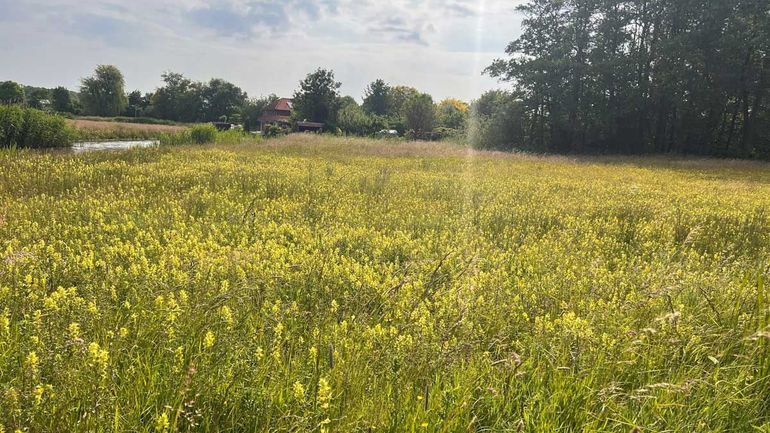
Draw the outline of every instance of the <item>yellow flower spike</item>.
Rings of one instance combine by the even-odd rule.
[[[42,385],[38,385],[34,388],[33,392],[35,405],[38,406],[42,404],[45,390],[45,387]]]
[[[107,370],[109,362],[109,353],[104,349],[96,342],[91,342],[88,346],[87,350],[89,358],[89,362],[91,366],[96,368],[100,373],[103,379],[107,377]]]
[[[221,307],[220,312],[220,316],[225,323],[228,330],[232,329],[234,324],[234,320],[232,312],[229,307],[225,305]]]
[[[33,352],[29,352],[25,359],[25,367],[28,374],[32,377],[37,377],[39,370],[39,358],[36,352],[32,351]]]
[[[209,350],[207,349],[211,349],[214,346],[216,339],[215,335],[211,330],[207,331],[204,337],[203,344],[204,349]]]
[[[300,402],[304,402],[306,394],[305,387],[298,381],[297,381],[293,384],[292,388],[293,394],[296,400]]]
[[[87,307],[87,311],[92,315],[97,315],[99,312],[97,305],[95,301],[90,301]]]
[[[81,331],[80,324],[76,322],[72,322],[68,327],[68,332],[70,340],[74,341],[79,340],[80,340],[81,336]]]
[[[170,427],[170,422],[167,414],[164,411],[160,416],[156,417],[155,422],[155,433],[164,433],[169,431]]]
[[[174,352],[174,368],[175,372],[179,372],[183,369],[185,358],[184,348],[182,346],[178,346]]]
[[[320,378],[318,386],[318,395],[317,397],[319,405],[322,409],[328,409],[332,398],[332,390],[328,382],[325,378]]]
[[[9,310],[6,308],[0,315],[0,336],[7,336],[10,332],[10,326],[11,324]]]

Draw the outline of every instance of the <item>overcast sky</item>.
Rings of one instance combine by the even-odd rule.
[[[514,10],[517,0],[91,0],[0,0],[0,80],[14,80],[24,84],[51,87],[61,85],[76,90],[81,77],[89,75],[97,64],[114,64],[124,72],[128,90],[152,91],[160,84],[160,74],[165,71],[180,72],[197,81],[217,77],[232,81],[253,96],[275,93],[281,96],[290,96],[302,78],[317,67],[332,68],[343,85],[342,93],[360,99],[366,84],[379,77],[393,84],[410,85],[432,94],[435,98],[456,97],[469,101],[484,91],[501,85],[480,73],[494,58],[502,56],[505,45],[519,35],[521,18]]]

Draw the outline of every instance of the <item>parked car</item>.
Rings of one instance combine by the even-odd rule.
[[[398,131],[394,130],[387,130],[383,129],[375,134],[377,138],[398,138],[399,136]]]

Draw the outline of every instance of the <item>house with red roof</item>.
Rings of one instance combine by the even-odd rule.
[[[264,111],[261,117],[258,119],[260,123],[260,129],[264,132],[266,125],[276,125],[282,127],[290,127],[291,123],[292,103],[293,103],[292,99],[285,98],[281,98],[269,105]]]
[[[293,100],[288,98],[281,98],[272,103],[264,110],[263,114],[259,119],[261,132],[265,131],[266,126],[270,125],[274,125],[285,128],[290,128],[292,123],[291,118],[293,107]],[[310,122],[305,120],[296,122],[295,127],[296,132],[313,132],[320,133],[323,129],[324,123]]]

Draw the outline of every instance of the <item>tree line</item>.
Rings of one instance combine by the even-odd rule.
[[[448,98],[436,104],[431,96],[412,87],[399,85],[393,86],[380,79],[376,80],[367,86],[364,92],[362,105],[350,96],[341,96],[338,90],[342,85],[335,80],[333,71],[319,69],[305,78],[293,96],[294,108],[294,116],[299,119],[325,123],[332,129],[338,129],[343,133],[362,136],[371,135],[383,130],[394,130],[413,138],[432,139],[463,135],[470,110],[468,104],[456,99]]]
[[[191,123],[222,121],[244,125],[245,130],[259,129],[259,119],[267,107],[279,98],[275,94],[251,99],[240,87],[221,79],[212,79],[207,82],[194,81],[179,73],[167,72],[162,75],[163,84],[153,92],[145,93],[138,91],[126,92],[123,74],[116,66],[99,65],[91,76],[83,78],[78,92],[73,92],[61,87],[50,89],[24,87],[12,81],[0,83],[0,104],[24,104],[30,107],[64,113],[108,117],[122,116],[159,119],[176,122]],[[467,103],[454,99],[447,99],[436,105],[431,96],[409,86],[392,86],[378,79],[366,88],[361,105],[354,98],[340,94],[341,84],[335,78],[333,71],[319,68],[300,82],[297,91],[292,95],[295,121],[304,120],[323,123],[327,131],[364,136],[373,135],[382,130],[392,130],[417,138],[437,138],[463,134],[469,110]]]
[[[668,152],[745,157],[770,156],[770,1],[761,0],[531,0],[518,8],[525,16],[522,35],[507,47],[507,58],[496,61],[486,71],[493,76],[512,83],[513,92],[499,97],[506,100],[501,116],[509,120],[507,137],[499,143],[504,147],[568,153],[597,152],[625,153]]]
[[[341,95],[334,71],[319,69],[307,75],[294,93],[294,119],[325,123],[327,131],[370,136],[382,130],[395,130],[410,137],[428,139],[458,137],[476,148],[565,153],[681,153],[720,156],[770,158],[770,3],[766,0],[531,0],[517,8],[524,16],[521,36],[508,45],[505,57],[494,62],[484,72],[510,84],[509,90],[492,90],[468,104],[452,98],[436,103],[430,95],[413,88],[375,80],[365,89],[361,105],[353,97]],[[0,102],[39,105],[47,96],[54,111],[105,116],[143,116],[182,122],[206,122],[220,120],[243,124],[246,129],[256,129],[262,113],[278,96],[251,98],[237,86],[219,78],[199,83],[173,71],[163,74],[163,85],[151,93],[125,92],[122,73],[113,66],[99,66],[92,77],[84,78],[78,93],[63,88],[51,89],[25,88],[13,82],[0,83]]]

